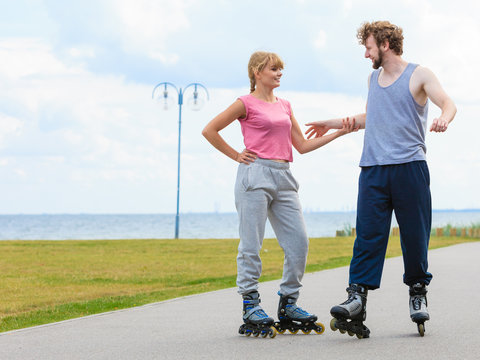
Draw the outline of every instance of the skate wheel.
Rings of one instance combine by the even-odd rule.
[[[333,318],[332,318],[330,322],[330,327],[332,331],[336,331],[339,329],[336,326],[337,319]]]
[[[346,330],[340,329],[339,328],[340,333],[345,334],[346,332]]]
[[[325,330],[325,326],[321,323],[317,322],[316,324],[315,322],[316,328],[313,330],[318,334],[323,334]]]
[[[355,334],[353,332],[349,331],[347,331],[347,332],[349,336],[353,336]]]
[[[265,330],[261,332],[261,336],[262,338],[266,338],[270,331],[271,330]]]
[[[260,335],[260,331],[256,330],[253,331],[253,336],[256,337],[258,337]]]
[[[418,323],[420,324],[417,324],[418,331],[421,337],[423,337],[425,332],[425,327],[423,323]]]
[[[357,338],[359,339],[363,339],[363,336],[360,334],[356,334]]]
[[[311,329],[305,330],[306,329],[302,329],[303,334],[310,334],[311,333]]]
[[[297,329],[293,330],[289,329],[289,332],[292,334],[297,334],[299,330]]]
[[[245,333],[245,337],[246,336],[248,337],[252,335],[252,332],[250,331],[246,331]]]
[[[271,338],[275,338],[275,337],[277,334],[277,332],[275,328],[273,327],[271,327],[268,333],[269,337]]]
[[[273,327],[276,331],[277,332],[281,334],[284,334],[286,330],[281,327],[279,322],[276,322],[273,326]]]
[[[245,334],[245,330],[243,324],[241,327],[240,325],[239,331],[238,331],[240,335],[244,335]]]

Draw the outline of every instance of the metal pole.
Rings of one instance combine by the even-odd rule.
[[[178,154],[177,177],[177,205],[176,209],[175,228],[175,239],[179,239],[179,208],[180,186],[180,168],[181,146],[181,113],[183,101],[183,95],[181,87],[178,96],[179,114],[178,137]]]
[[[194,86],[194,98],[196,101],[198,94],[197,87],[201,87],[205,91],[208,101],[209,97],[208,90],[202,84],[198,83],[192,83],[186,86],[184,89],[180,88],[178,89],[173,83],[167,82],[162,82],[155,86],[152,92],[152,99],[155,99],[155,95],[156,91],[160,86],[164,86],[163,95],[163,99],[166,103],[168,96],[167,86],[172,86],[176,91],[178,95],[179,114],[178,135],[178,153],[177,176],[177,204],[175,222],[175,239],[179,239],[179,210],[180,188],[180,174],[181,152],[181,119],[183,100],[183,95],[188,87]]]

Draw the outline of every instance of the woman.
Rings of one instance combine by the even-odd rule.
[[[240,163],[235,186],[235,199],[239,220],[240,241],[237,259],[237,279],[238,291],[243,297],[243,324],[240,329],[240,333],[250,333],[274,336],[275,332],[270,327],[274,324],[274,320],[266,314],[260,306],[260,298],[258,292],[258,280],[261,274],[261,260],[259,254],[262,246],[266,219],[268,218],[285,255],[283,274],[279,292],[280,298],[278,310],[279,322],[275,323],[275,328],[281,332],[288,330],[295,332],[301,329],[307,333],[312,329],[323,333],[323,327],[314,323],[318,317],[303,310],[296,305],[305,269],[308,249],[308,239],[298,195],[298,184],[289,169],[289,163],[293,161],[292,146],[301,154],[314,150],[347,133],[358,130],[348,119],[344,120],[342,128],[333,133],[316,138],[306,140],[294,116],[289,102],[275,96],[273,90],[279,86],[284,64],[277,54],[259,51],[252,54],[248,66],[248,73],[250,80],[250,94],[240,97],[230,106],[207,124],[202,133],[213,146],[232,159]],[[246,149],[239,153],[223,140],[219,132],[237,119],[240,121]]]

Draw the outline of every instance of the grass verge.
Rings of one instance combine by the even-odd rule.
[[[193,240],[180,240],[36,241],[0,241],[0,331],[6,331],[150,303],[187,295],[227,288],[235,286],[236,270],[235,260],[238,243],[237,239]],[[318,271],[348,265],[351,257],[354,238],[350,237],[332,238],[311,238],[307,272]],[[263,265],[261,282],[281,278],[283,253],[275,239],[265,239],[261,254]],[[430,249],[476,240],[468,238],[446,237],[432,237],[430,243]],[[391,237],[387,251],[387,257],[400,256],[401,251],[398,237]]]

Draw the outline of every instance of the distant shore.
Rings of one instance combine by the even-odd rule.
[[[0,240],[62,240],[123,239],[165,239],[174,237],[175,221],[175,214],[10,214],[0,216]],[[180,238],[196,238],[200,239],[217,238],[238,238],[238,222],[237,213],[180,213]],[[308,237],[330,237],[335,236],[337,230],[343,230],[355,227],[356,217],[356,211],[319,212],[307,211],[304,214]],[[457,226],[469,226],[480,223],[480,209],[464,209],[442,210],[433,210],[432,227]],[[265,232],[265,237],[276,237],[268,221]],[[393,215],[392,220],[392,227],[398,226]]]

